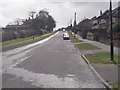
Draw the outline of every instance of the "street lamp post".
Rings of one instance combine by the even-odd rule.
[[[111,60],[114,60],[114,53],[113,40],[113,35],[112,22],[112,4],[111,0],[110,1],[110,11],[109,9],[110,17],[110,38],[111,36],[110,41],[110,48]]]
[[[33,17],[32,20],[32,29],[34,29],[33,26]],[[34,31],[33,34],[33,41],[35,37],[34,36]]]

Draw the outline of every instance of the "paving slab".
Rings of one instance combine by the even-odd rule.
[[[92,65],[98,73],[102,76],[104,80],[108,82],[113,83],[118,81],[118,66],[117,66],[113,64],[92,64]],[[120,68],[119,67],[119,69],[120,69]]]

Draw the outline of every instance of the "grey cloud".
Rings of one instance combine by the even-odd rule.
[[[3,21],[1,22],[5,22],[4,25],[8,23],[9,21],[9,20],[17,18],[24,18],[28,17],[27,14],[30,10],[35,10],[37,12],[42,9],[45,8],[49,9],[50,14],[54,17],[57,22],[57,26],[59,27],[68,25],[68,21],[69,23],[70,19],[74,19],[74,12],[77,12],[77,20],[79,21],[83,19],[85,17],[91,18],[91,17],[99,15],[99,11],[102,10],[104,11],[109,8],[109,3],[107,2],[75,2],[74,0],[70,2],[67,1],[69,0],[62,0],[62,2],[56,2],[59,0],[46,0],[46,2],[42,2],[45,0],[40,1],[42,0],[22,0],[18,2],[14,2],[18,0],[11,0],[9,1],[15,1],[13,2],[6,1],[2,0],[4,1],[0,3],[0,8],[1,16],[4,17]],[[117,3],[113,3],[113,7],[114,9],[117,5]],[[2,23],[0,23],[0,24],[4,24]],[[17,4],[14,4],[15,3]]]

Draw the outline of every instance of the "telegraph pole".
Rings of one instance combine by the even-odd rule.
[[[72,19],[70,19],[70,25],[72,28]]]
[[[75,38],[76,26],[76,13],[75,11],[74,23],[74,36]]]
[[[113,35],[112,22],[112,4],[111,0],[110,1],[110,11],[109,9],[110,17],[110,38],[111,36],[110,41],[110,49],[111,59],[113,62],[114,58],[114,53],[113,40]]]
[[[72,19],[70,19],[70,28],[69,28],[71,32],[72,30]]]

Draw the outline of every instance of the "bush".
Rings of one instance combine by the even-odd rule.
[[[118,24],[117,24],[113,26],[113,31],[116,33],[120,33],[120,25]]]

